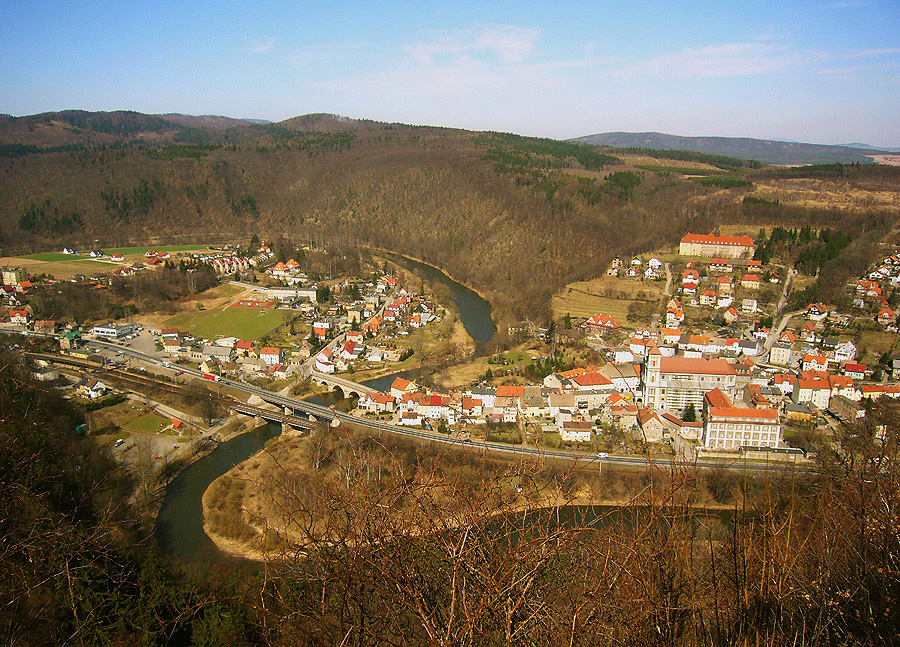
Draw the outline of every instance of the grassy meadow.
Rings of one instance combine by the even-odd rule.
[[[233,336],[252,341],[262,337],[287,321],[293,316],[293,312],[281,310],[261,310],[246,308],[227,307],[193,313],[183,313],[166,320],[163,327],[173,327],[199,337],[210,339],[226,336]]]

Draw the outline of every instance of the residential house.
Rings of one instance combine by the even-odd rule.
[[[177,356],[182,352],[181,340],[177,338],[168,338],[162,340],[163,348],[164,352],[171,356]]]
[[[481,399],[464,397],[460,400],[460,414],[466,423],[467,422],[477,424],[483,421],[482,415],[484,409]]]
[[[884,326],[892,325],[896,320],[896,314],[890,307],[884,306],[878,313],[876,317],[877,322]]]
[[[10,311],[8,319],[10,323],[18,325],[25,326],[29,323],[30,319],[30,313],[26,310],[20,309]]]
[[[708,263],[708,268],[710,272],[731,273],[734,268],[733,264],[728,260],[715,258]]]
[[[771,349],[769,359],[770,363],[785,366],[791,366],[792,357],[791,344],[778,342],[773,345]]]
[[[752,274],[746,274],[741,277],[741,287],[749,289],[759,289],[760,285],[760,279],[758,275]]]
[[[358,359],[363,346],[353,341],[347,341],[340,350],[339,357],[342,359],[349,362]]]
[[[797,382],[792,395],[793,402],[798,404],[809,403],[821,410],[827,409],[831,395],[831,383],[826,379],[813,379],[799,378]]]
[[[839,363],[847,362],[851,362],[856,358],[857,350],[855,344],[851,341],[847,341],[838,344],[834,351],[834,360]]]
[[[667,308],[665,322],[665,326],[669,328],[675,328],[679,327],[685,318],[684,310],[679,306],[671,306]]]
[[[574,413],[576,410],[575,396],[571,393],[551,393],[548,398],[548,403],[550,415],[555,418],[562,413],[566,412],[570,414]]]
[[[883,396],[895,398],[900,398],[900,386],[893,384],[874,384],[870,385],[862,385],[858,387],[857,392],[854,398],[857,401],[864,398],[868,398],[875,400]]]
[[[393,396],[398,399],[402,398],[406,394],[413,393],[418,389],[417,385],[413,382],[397,376],[393,382],[388,392]]]
[[[717,295],[716,295],[715,291],[707,289],[700,292],[699,302],[701,306],[705,306],[714,307],[716,304]]]
[[[396,398],[392,395],[374,391],[369,393],[364,394],[360,398],[357,405],[359,409],[376,413],[380,413],[393,412],[396,404]]]
[[[797,382],[797,378],[795,375],[787,374],[778,374],[773,377],[772,383],[783,395],[792,394],[795,388]]]
[[[720,297],[725,296],[732,296],[733,292],[732,279],[726,276],[721,276],[717,278],[717,293]]]
[[[810,407],[805,404],[800,404],[788,401],[784,405],[784,413],[786,419],[793,422],[808,423],[813,423],[816,419],[816,414]]]
[[[258,357],[258,354],[252,341],[246,340],[239,340],[234,347],[234,352],[237,357]]]
[[[829,375],[828,379],[831,390],[831,398],[839,396],[845,397],[851,399],[856,396],[856,389],[853,380],[849,376],[841,375]]]
[[[94,378],[89,378],[80,387],[81,392],[87,397],[91,399],[96,399],[104,396],[111,392],[111,389],[103,383]]]
[[[808,323],[801,328],[800,335],[803,341],[814,343],[819,343],[821,340],[821,336],[816,329],[814,324]]]
[[[758,311],[758,307],[757,300],[752,298],[743,298],[741,306],[744,313],[752,314]]]
[[[318,353],[315,357],[315,370],[324,373],[333,374],[336,369],[333,356],[334,354],[333,348],[327,347]]]
[[[847,376],[854,380],[861,380],[865,379],[866,371],[865,365],[857,363],[851,363],[849,362],[843,365],[842,374]],[[892,375],[892,379],[895,379]]]
[[[560,437],[563,442],[590,442],[592,438],[591,421],[579,420],[570,420],[564,422],[560,427]]]
[[[805,311],[804,316],[813,321],[821,321],[828,315],[829,309],[828,307],[821,303],[813,303],[808,305]]]
[[[700,275],[698,271],[694,269],[686,269],[682,274],[682,285],[691,284],[698,284],[700,279]]]
[[[329,334],[331,330],[332,326],[330,322],[326,321],[317,321],[313,323],[312,330],[313,334],[321,340],[325,340]]]
[[[470,389],[463,395],[475,400],[480,400],[482,404],[483,408],[493,408],[496,397],[496,389],[488,387],[475,387]]]
[[[631,363],[608,363],[598,370],[599,373],[609,379],[617,392],[622,393],[639,391],[640,385],[640,365],[636,365]]]
[[[682,439],[687,440],[699,441],[702,437],[703,427],[701,422],[687,422],[677,417],[670,413],[663,413],[661,419],[666,431],[673,432],[680,436]]]
[[[827,371],[828,362],[828,358],[820,355],[807,354],[802,358],[801,370],[806,371],[814,370],[815,371]]]
[[[663,436],[664,426],[659,416],[650,407],[645,407],[640,409],[637,415],[637,421],[640,428],[641,437],[644,442],[661,442]]]
[[[591,332],[602,333],[608,331],[615,331],[621,329],[621,324],[613,318],[606,315],[598,315],[594,314],[582,324],[583,328]]]

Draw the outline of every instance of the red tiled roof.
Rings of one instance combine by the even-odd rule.
[[[402,391],[406,390],[412,382],[398,376],[393,382],[390,389],[396,389]]]
[[[735,370],[725,359],[709,359],[678,357],[662,357],[660,361],[661,372],[668,373],[706,374],[717,375],[735,375]]]
[[[610,380],[603,375],[596,373],[588,373],[579,375],[572,378],[572,381],[581,386],[600,386],[612,384]],[[498,396],[499,394],[499,390],[500,386],[498,389]]]
[[[764,418],[778,420],[778,412],[773,409],[735,408],[736,407],[726,408],[712,407],[709,411],[710,417],[743,418]]]
[[[721,389],[716,388],[706,393],[704,397],[705,401],[710,407],[727,408],[732,406],[731,400],[728,397]]]
[[[748,236],[720,236],[692,234],[687,234],[681,240],[682,243],[719,244],[719,245],[742,246],[752,247],[754,244],[752,239]]]

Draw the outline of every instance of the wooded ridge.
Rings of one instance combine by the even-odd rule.
[[[802,182],[828,183],[831,193],[893,191],[900,187],[900,169],[840,165],[783,171],[720,156],[668,151],[628,151],[546,139],[347,119],[331,115],[306,115],[270,125],[220,118],[69,111],[16,118],[0,117],[0,245],[5,255],[57,249],[63,245],[108,247],[149,242],[214,242],[260,234],[341,246],[363,244],[401,252],[439,266],[485,293],[501,313],[512,317],[544,315],[551,294],[567,283],[600,274],[610,259],[672,245],[687,232],[709,232],[721,224],[809,226],[886,231],[896,222],[898,206],[867,202],[837,205],[789,197],[752,209],[742,202],[744,196]]]

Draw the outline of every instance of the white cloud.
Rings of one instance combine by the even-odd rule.
[[[473,57],[488,53],[492,54],[503,63],[507,64],[523,62],[529,56],[540,33],[539,28],[530,28],[507,25],[493,25],[474,30],[438,33],[435,39],[429,42],[419,42],[407,48],[410,58],[418,65],[426,66],[434,64],[437,57],[444,55],[450,55],[454,57]]]
[[[846,58],[856,59],[867,58],[882,56],[888,56],[900,53],[900,48],[896,47],[891,48],[880,48],[861,50],[847,55]]]
[[[245,47],[244,49],[249,52],[259,54],[263,53],[267,53],[273,50],[275,46],[279,39],[274,38],[267,42]]]
[[[674,53],[664,54],[636,64],[626,71],[633,73],[664,76],[704,77],[753,76],[786,69],[808,63],[819,56],[812,54],[804,54],[792,52],[772,44],[760,42],[747,42],[708,46],[700,48],[688,48]]]

